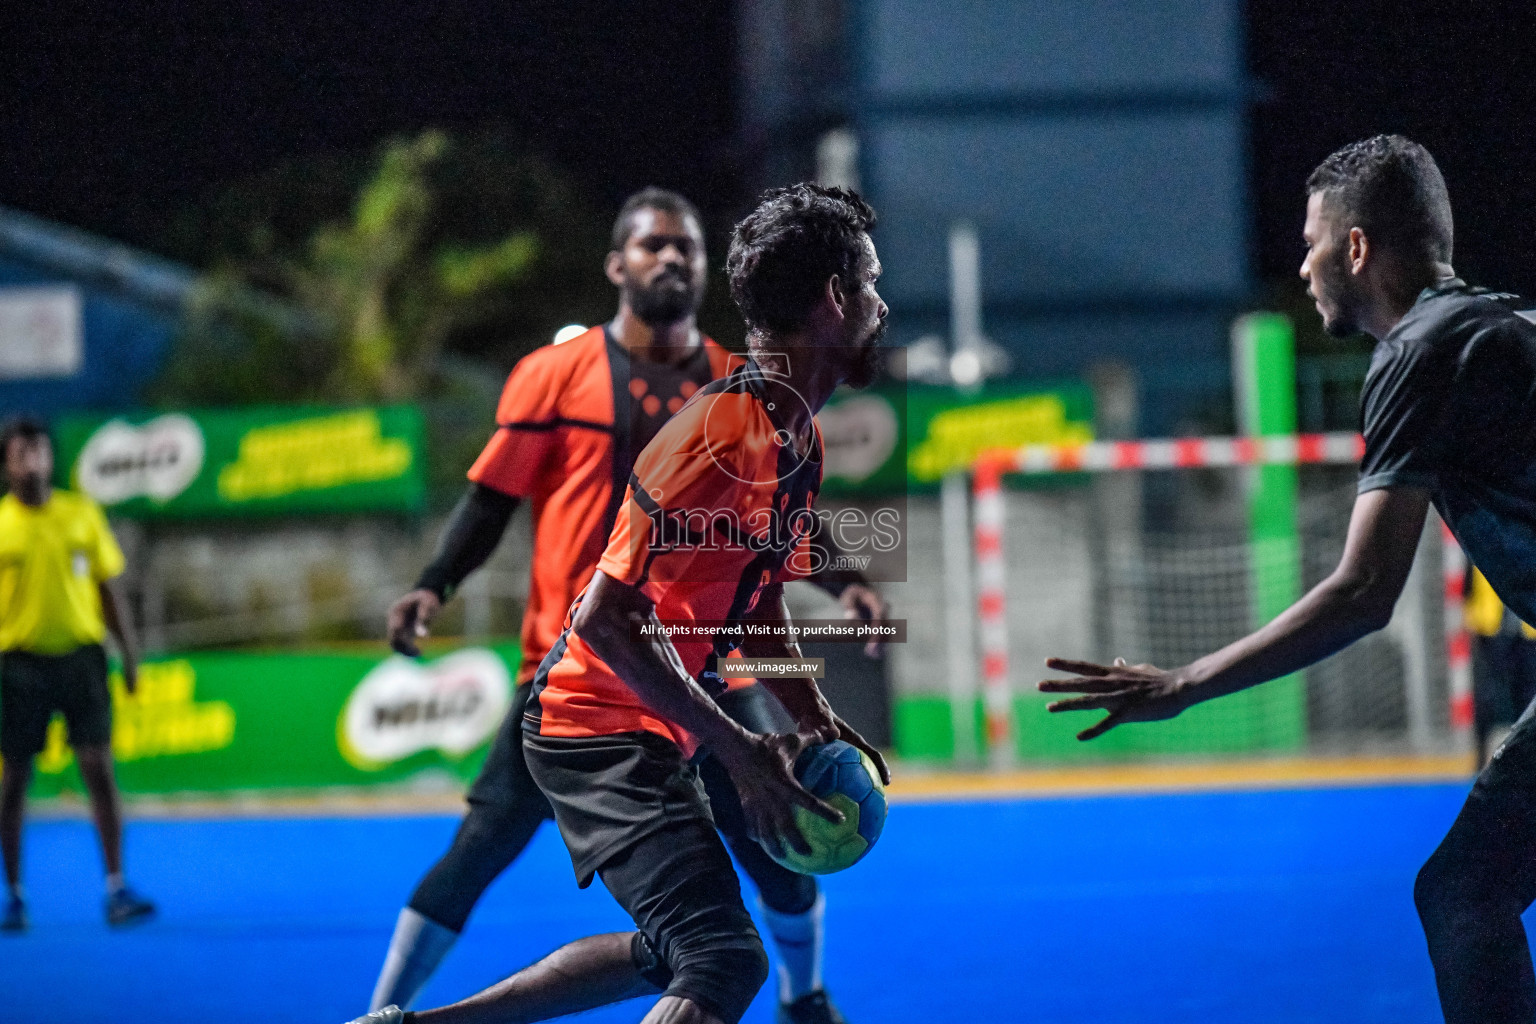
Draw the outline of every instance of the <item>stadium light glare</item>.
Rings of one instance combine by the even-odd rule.
[[[582,324],[573,323],[562,327],[556,331],[553,337],[553,344],[559,345],[571,340],[585,332],[588,329]]]

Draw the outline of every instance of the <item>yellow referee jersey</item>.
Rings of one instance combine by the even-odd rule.
[[[1474,568],[1471,573],[1469,586],[1464,605],[1464,620],[1469,630],[1477,635],[1488,637],[1514,631],[1513,622],[1517,622],[1480,571]],[[1526,640],[1536,640],[1536,629],[1530,624],[1519,621],[1520,633]],[[1513,620],[1506,631],[1506,618]]]
[[[46,503],[34,509],[10,493],[0,499],[0,650],[20,650],[49,655],[65,654],[83,645],[102,641],[105,630],[97,584],[123,572],[125,559],[98,505],[84,494],[54,489]]]

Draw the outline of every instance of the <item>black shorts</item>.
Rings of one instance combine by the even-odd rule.
[[[486,759],[467,793],[468,802],[509,817],[531,816],[540,820],[549,820],[555,817],[548,801],[529,775],[522,742],[524,712],[532,691],[531,682],[516,687],[511,705],[498,730]],[[782,707],[760,684],[732,689],[716,699],[726,714],[749,731],[761,733],[794,731],[794,722]],[[718,770],[712,774],[705,772],[706,788],[710,787]]]
[[[555,817],[549,802],[528,771],[523,744],[523,713],[531,692],[530,683],[517,687],[510,710],[501,724],[483,766],[466,795],[480,821],[508,835],[532,835],[542,822]],[[747,833],[746,822],[733,786],[716,758],[694,759],[713,818],[740,866],[752,880],[767,907],[783,913],[798,913],[814,904],[819,890],[813,877],[797,874],[773,861]],[[762,686],[754,685],[731,690],[716,699],[724,712],[748,730],[760,733],[791,731],[795,725],[779,703]],[[492,873],[504,865],[499,860]]]
[[[673,742],[645,731],[594,737],[547,737],[525,730],[523,744],[528,771],[547,800],[570,853],[580,887],[586,888],[604,863],[650,835],[680,824],[704,823],[716,846],[720,846],[707,798],[697,772]]]
[[[63,713],[70,745],[77,747],[109,746],[111,740],[112,710],[105,653],[100,644],[89,644],[63,655],[43,655],[20,651],[8,651],[0,655],[0,756],[17,759],[32,758],[44,749],[49,721],[55,711]]]
[[[581,738],[548,737],[525,731],[524,746],[529,771],[549,800],[582,888],[598,873],[613,897],[629,913],[642,937],[666,965],[666,979],[646,977],[670,995],[690,999],[727,1024],[739,1020],[768,971],[761,940],[743,903],[736,871],[716,828],[696,769],[671,741],[643,731]]]

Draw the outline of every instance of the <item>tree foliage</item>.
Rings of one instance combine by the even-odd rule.
[[[411,401],[453,388],[453,367],[467,358],[485,363],[492,378],[571,319],[594,322],[612,300],[600,271],[606,225],[563,176],[501,135],[458,140],[436,131],[386,143],[374,158],[331,157],[285,166],[255,181],[236,186],[178,222],[168,246],[207,271],[187,310],[182,336],[159,389],[162,401],[199,404],[302,400],[360,402]]]

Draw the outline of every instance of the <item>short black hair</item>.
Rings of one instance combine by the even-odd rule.
[[[834,274],[846,282],[854,280],[866,252],[861,240],[876,224],[875,210],[854,190],[803,183],[765,191],[757,207],[735,226],[726,265],[731,294],[750,329],[783,332],[799,330]]]
[[[43,422],[31,416],[19,415],[8,419],[0,429],[0,459],[7,457],[12,440],[20,439],[31,441],[43,440],[51,442],[49,431]]]
[[[657,187],[647,187],[630,196],[622,206],[613,225],[611,239],[611,251],[623,250],[634,230],[633,220],[638,212],[645,209],[655,210],[681,217],[691,217],[702,231],[703,222],[696,207],[686,198],[677,192]]]
[[[1399,135],[1383,134],[1347,145],[1328,156],[1308,177],[1306,187],[1308,195],[1320,192],[1373,241],[1417,257],[1450,263],[1453,245],[1452,211],[1444,178],[1430,153],[1421,145]]]

